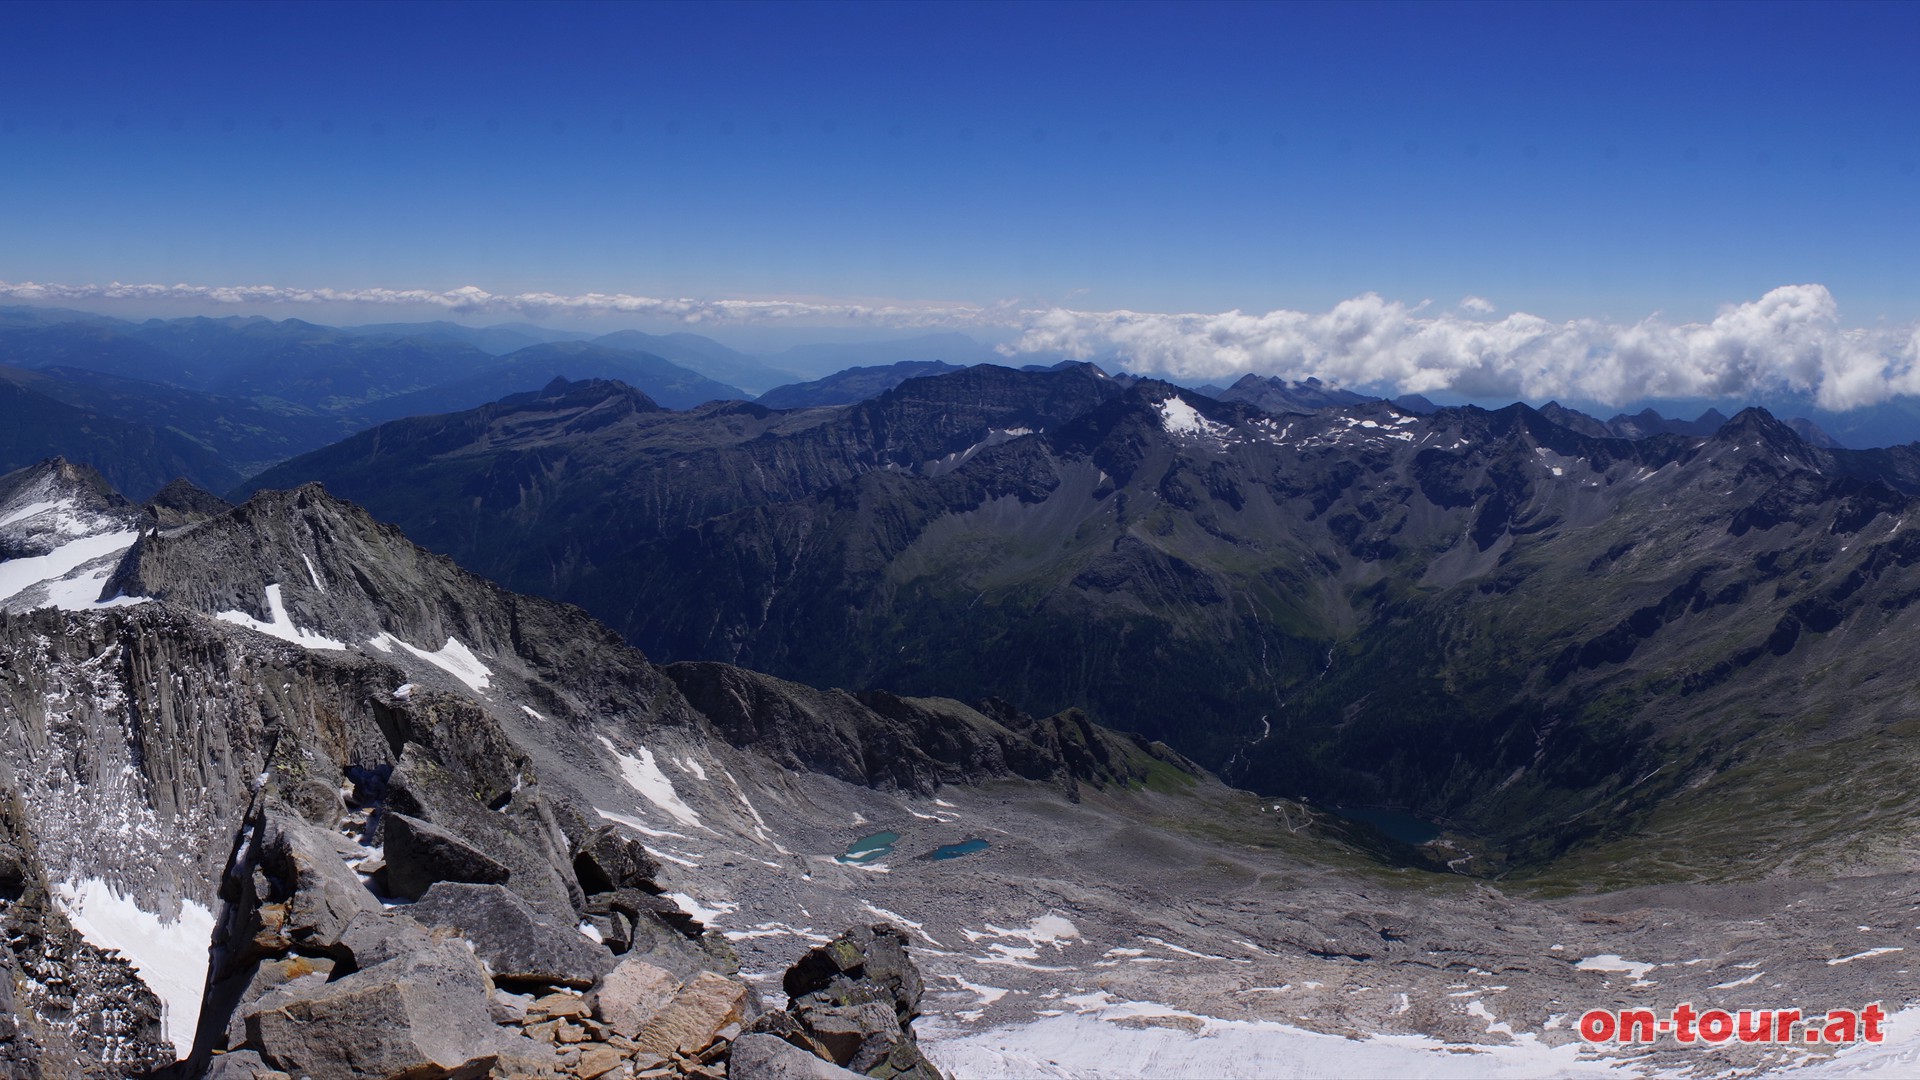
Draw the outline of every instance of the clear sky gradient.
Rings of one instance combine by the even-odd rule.
[[[264,284],[293,287],[634,293],[648,296],[857,299],[1164,312],[1321,311],[1363,293],[1450,306],[1469,295],[1552,320],[1701,320],[1785,284],[1822,284],[1852,327],[1920,319],[1920,62],[1920,6],[1909,4],[1238,4],[164,5],[0,5],[0,282]]]

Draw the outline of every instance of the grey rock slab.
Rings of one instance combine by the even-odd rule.
[[[905,1037],[892,1008],[881,1000],[847,1005],[807,1002],[797,1004],[793,1012],[811,1035],[831,1053],[836,1063],[859,1069],[882,1061]]]
[[[772,1034],[743,1034],[733,1042],[728,1073],[730,1080],[847,1080],[861,1075],[822,1059]]]
[[[451,928],[467,939],[498,980],[588,987],[614,968],[614,957],[605,947],[590,940],[573,927],[558,926],[542,918],[525,901],[502,885],[443,882],[436,883],[421,900],[407,908],[410,916],[424,925]]]
[[[211,1059],[202,1080],[293,1080],[290,1074],[275,1069],[267,1064],[257,1052],[248,1050],[217,1055]]]
[[[350,956],[357,967],[363,970],[426,947],[435,940],[432,931],[415,919],[398,912],[381,910],[359,914],[340,935],[340,947]]]
[[[492,1021],[490,1011],[491,986],[475,958],[458,942],[442,942],[322,985],[273,995],[286,998],[245,1018],[251,1043],[259,1047],[268,1064],[312,1080],[342,1080],[371,1076],[436,1077],[490,1063],[504,1047],[503,1035]]]
[[[335,946],[346,927],[360,913],[380,910],[380,904],[342,857],[343,838],[297,819],[270,812],[266,816],[260,857],[262,868],[289,890],[284,932],[295,945],[324,951]]]
[[[615,825],[607,825],[596,829],[579,843],[574,858],[575,873],[587,893],[596,893],[629,888],[652,889],[661,865],[639,842],[622,834]]]
[[[384,825],[385,884],[392,896],[418,900],[437,882],[445,881],[490,884],[503,884],[512,876],[509,868],[453,834],[431,823],[399,813],[388,813]]]

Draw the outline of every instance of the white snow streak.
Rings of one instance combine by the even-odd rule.
[[[448,637],[444,646],[438,651],[427,651],[384,632],[367,642],[370,646],[384,652],[391,652],[393,646],[397,645],[420,659],[439,667],[476,692],[485,692],[489,687],[492,673],[469,648],[452,636]]]
[[[599,740],[619,764],[622,777],[631,788],[683,824],[698,828],[702,827],[698,814],[680,798],[671,780],[666,777],[655,762],[653,753],[644,747],[638,748],[639,757],[630,756],[619,751],[610,740],[603,735]]]
[[[265,590],[268,601],[270,621],[263,622],[241,611],[224,611],[215,615],[217,619],[245,627],[267,635],[315,650],[342,650],[346,648],[344,643],[325,637],[319,633],[302,629],[295,625],[286,609],[279,584],[269,584]]]

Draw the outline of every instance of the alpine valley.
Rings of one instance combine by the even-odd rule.
[[[0,1073],[26,1077],[865,1077],[1818,1075],[1898,1065],[1920,1040],[1920,980],[1906,957],[1920,903],[1920,719],[1909,667],[1920,603],[1920,445],[1856,450],[1756,407],[1690,422],[1527,407],[1448,407],[1252,377],[1207,392],[1082,364],[975,365],[947,338],[808,380],[705,339],[417,324],[344,330],[265,320],[115,321],[12,308],[0,326],[0,409],[11,409],[0,528]],[[1880,1003],[1893,1015],[1885,1045],[1591,1045],[1575,1031],[1583,1011],[1683,1001],[1698,1009]]]

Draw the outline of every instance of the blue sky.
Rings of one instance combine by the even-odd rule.
[[[1699,321],[1787,285],[1823,285],[1848,328],[1920,320],[1920,64],[1920,6],[1891,4],[1020,5],[8,5],[0,58],[0,282],[105,283],[558,293],[1171,312],[1319,312],[1368,292],[1414,308],[1475,297],[1550,320]]]

